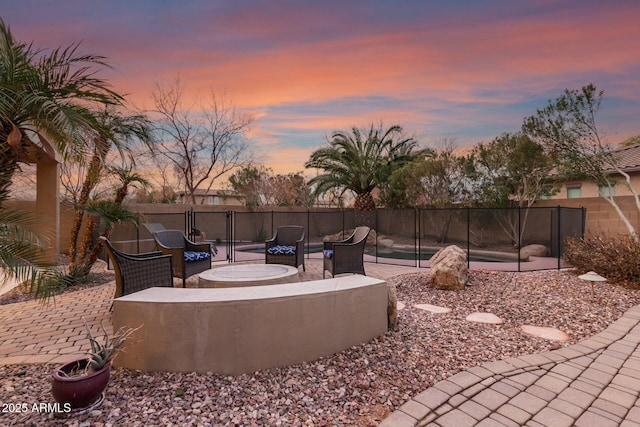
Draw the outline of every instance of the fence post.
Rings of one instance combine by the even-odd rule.
[[[378,262],[378,235],[379,231],[378,220],[379,220],[378,215],[378,209],[375,209],[375,215],[374,219],[376,232],[375,251],[375,259],[376,265]]]
[[[419,246],[416,246],[416,243],[419,243],[419,226],[417,222],[417,211],[414,207],[413,211],[414,213],[414,253],[415,259],[414,259],[416,267],[419,268],[420,266]]]
[[[422,209],[418,209],[417,215],[418,217],[418,225],[417,223],[418,234],[417,238],[418,240],[418,267],[421,267],[421,244],[422,224]]]
[[[227,261],[232,264],[233,258],[234,253],[233,242],[234,235],[233,230],[233,211],[229,210],[226,214],[226,236],[227,244],[226,242],[227,250]]]
[[[517,251],[518,249],[517,258],[518,272],[522,271],[521,270],[521,262],[520,258],[521,244],[521,208],[522,207],[518,206],[518,225],[517,246]]]
[[[466,209],[467,211],[467,267],[469,270],[470,266],[470,208],[468,205]]]
[[[307,209],[307,225],[306,230],[307,228],[306,239],[306,255],[307,259],[309,259],[310,253],[310,211],[311,210]]]
[[[560,205],[558,205],[557,208],[557,215],[558,231],[557,235],[558,240],[557,242],[558,252],[557,257],[558,255],[557,264],[557,269],[560,270],[561,266],[561,258],[562,250],[561,243],[562,245],[561,228],[561,215],[562,211]],[[583,224],[584,226],[584,221]]]

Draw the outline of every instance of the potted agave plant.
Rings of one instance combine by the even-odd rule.
[[[121,350],[129,336],[139,328],[121,328],[110,337],[102,323],[103,338],[99,340],[92,335],[91,331],[85,321],[85,326],[87,330],[87,335],[91,345],[91,351],[87,352],[87,357],[64,364],[53,372],[52,393],[55,400],[60,403],[68,406],[72,409],[78,409],[97,406],[101,403],[103,393],[109,381],[111,364],[112,360]]]

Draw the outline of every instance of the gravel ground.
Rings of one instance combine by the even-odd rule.
[[[475,271],[470,273],[470,286],[464,291],[437,291],[428,286],[425,273],[401,275],[391,280],[397,287],[398,299],[406,304],[406,308],[398,313],[398,328],[370,342],[317,361],[291,367],[259,371],[249,375],[230,377],[208,374],[147,373],[114,368],[103,406],[88,414],[67,418],[54,418],[50,412],[30,412],[34,403],[52,403],[49,379],[53,366],[0,366],[0,399],[5,413],[0,413],[0,425],[70,425],[77,426],[108,425],[299,426],[351,425],[374,426],[411,397],[439,381],[467,368],[493,360],[554,349],[580,341],[601,331],[640,301],[640,291],[627,289],[607,283],[597,284],[595,298],[591,303],[589,285],[581,281],[570,271],[515,273]],[[553,327],[563,330],[571,336],[571,342],[562,344],[524,335],[519,329],[522,324]],[[491,312],[505,320],[501,326],[465,322],[466,315],[476,311]],[[434,314],[411,307],[418,302],[453,308],[449,314]],[[6,413],[8,403],[28,405],[27,413]]]

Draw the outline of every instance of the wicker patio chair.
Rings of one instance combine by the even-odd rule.
[[[110,257],[114,267],[116,280],[115,298],[152,287],[173,287],[172,264],[170,255],[164,255],[160,252],[153,252],[138,254],[129,254],[116,250],[111,244],[107,238],[101,236],[108,255]]]
[[[370,228],[365,226],[355,227],[354,232],[345,240],[334,242],[324,242],[323,257],[323,279],[325,276],[325,271],[329,271],[333,275],[344,273],[365,274],[363,257],[368,235],[370,232]]]
[[[161,231],[166,229],[162,223],[142,223],[142,226],[151,234],[155,233],[153,232]]]
[[[190,241],[181,230],[162,230],[153,233],[157,249],[163,253],[172,255],[173,273],[174,277],[182,278],[183,288],[186,287],[186,279],[192,275],[205,271],[211,268],[211,245],[205,242],[197,243]]]
[[[301,226],[279,226],[273,238],[265,242],[265,264],[280,264],[289,265],[297,268],[301,265],[306,272],[304,261],[304,247],[305,229]]]

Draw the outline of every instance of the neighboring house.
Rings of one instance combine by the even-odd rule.
[[[196,189],[195,194],[195,202],[199,205],[224,206],[245,206],[245,197],[228,191],[218,190],[210,190]],[[184,192],[179,192],[178,194],[177,203],[191,204],[191,198]]]
[[[640,193],[640,144],[632,146],[620,148],[613,152],[618,156],[620,169],[630,175],[631,179],[631,185],[636,191]],[[575,181],[568,181],[563,184],[560,191],[550,198],[553,199],[565,199],[584,198],[599,197],[599,187],[595,184],[590,182],[577,180]],[[618,180],[618,184],[612,188],[613,196],[631,196],[632,194],[626,186],[621,182],[624,178],[611,169],[611,174]],[[603,195],[609,195],[609,188],[601,188]]]

